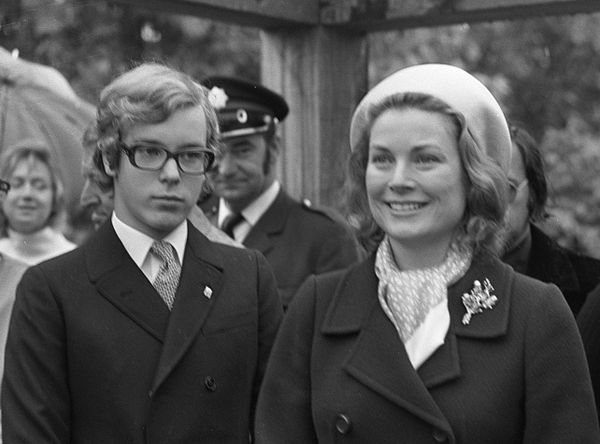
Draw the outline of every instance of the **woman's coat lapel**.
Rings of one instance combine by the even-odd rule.
[[[461,377],[460,341],[464,338],[484,340],[504,335],[507,329],[512,279],[510,268],[493,258],[485,256],[476,257],[464,277],[451,286],[448,293],[448,304],[451,320],[449,331],[444,344],[415,372],[395,328],[381,309],[377,295],[378,281],[374,273],[374,255],[347,274],[338,287],[322,323],[321,331],[324,335],[331,336],[358,333],[357,338],[343,365],[344,369],[363,385],[436,427],[452,434],[450,426],[437,404],[430,391],[434,387],[449,383]],[[483,281],[487,278],[492,284],[498,301],[495,307],[474,315],[468,325],[462,325],[462,319],[466,311],[462,301],[462,295],[472,290],[475,280]]]

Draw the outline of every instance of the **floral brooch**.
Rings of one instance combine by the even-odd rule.
[[[498,299],[495,295],[491,293],[494,289],[494,288],[487,277],[483,283],[483,287],[479,280],[474,280],[474,286],[470,293],[464,293],[462,296],[462,301],[467,311],[461,320],[464,325],[469,325],[472,315],[480,313],[487,309],[493,309]]]

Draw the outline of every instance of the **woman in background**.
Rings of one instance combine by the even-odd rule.
[[[347,270],[309,278],[300,289],[286,315],[273,349],[259,398],[255,430],[257,443],[427,443],[434,442],[492,444],[600,443],[600,433],[583,350],[573,317],[558,288],[518,274],[496,258],[509,190],[506,175],[510,162],[511,144],[507,123],[495,99],[478,80],[457,67],[431,64],[407,68],[392,75],[373,88],[358,105],[351,123],[350,211],[372,253],[367,260]]]
[[[20,260],[28,265],[32,265],[74,249],[76,245],[66,239],[56,226],[63,215],[63,194],[62,185],[56,169],[53,165],[47,147],[39,142],[28,140],[6,149],[0,159],[0,177],[4,177],[10,184],[10,189],[1,207],[0,218],[0,229],[4,237],[0,241],[0,252]]]

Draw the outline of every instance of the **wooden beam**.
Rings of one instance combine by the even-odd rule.
[[[318,0],[300,0],[296,1],[282,0],[110,0],[114,3],[124,4],[149,10],[156,10],[174,14],[182,14],[191,15],[213,20],[222,21],[234,24],[264,28],[317,25],[319,21],[319,13]]]
[[[262,28],[282,28],[323,25],[343,28],[351,32],[366,32],[487,21],[524,18],[537,16],[600,12],[600,0],[296,0],[111,0],[115,3],[125,4],[148,10],[158,10],[175,14],[186,14],[246,26]]]
[[[600,1],[596,0],[357,0],[322,0],[320,12],[321,24],[366,32],[464,23],[525,18],[537,16],[600,12]]]
[[[282,125],[282,140],[278,165],[278,176],[286,190],[295,198],[308,198],[314,203],[340,208],[340,193],[344,179],[347,159],[349,155],[349,132],[350,120],[355,107],[366,91],[368,78],[367,39],[365,34],[314,27],[316,28],[261,32],[262,44],[262,80],[265,85],[281,93],[290,104],[290,113]]]

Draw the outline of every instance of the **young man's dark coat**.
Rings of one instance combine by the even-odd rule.
[[[111,224],[107,222],[84,246],[62,256],[29,269],[19,285],[7,343],[5,377],[2,389],[3,441],[9,443],[136,443],[248,443],[255,400],[282,312],[272,273],[263,256],[250,250],[225,246],[211,242],[188,223],[188,236],[179,286],[172,313],[122,245]]]

